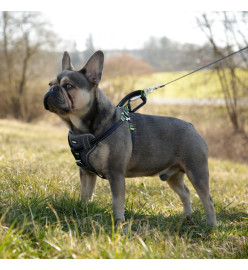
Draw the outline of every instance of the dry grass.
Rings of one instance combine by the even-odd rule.
[[[111,195],[108,182],[99,179],[97,185],[93,202],[85,205],[81,204],[80,198],[78,170],[67,146],[66,129],[58,125],[52,125],[48,123],[38,124],[28,124],[7,120],[0,120],[0,189],[0,258],[248,258],[248,218],[247,205],[248,183],[247,179],[248,169],[246,164],[210,158],[211,190],[217,212],[218,228],[212,229],[206,226],[203,208],[195,192],[187,180],[186,181],[190,188],[195,212],[190,220],[185,220],[180,214],[182,206],[177,196],[168,188],[167,184],[156,178],[140,178],[127,180],[126,206],[127,228],[128,232],[124,233],[122,229],[114,227],[111,212]],[[196,126],[201,127],[199,123],[192,121]]]

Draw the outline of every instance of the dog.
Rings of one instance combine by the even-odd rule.
[[[95,186],[97,174],[109,180],[112,196],[112,205],[115,221],[124,222],[125,186],[125,178],[134,177],[153,176],[158,175],[162,181],[166,181],[173,191],[179,195],[183,205],[183,213],[187,216],[193,214],[189,190],[184,181],[185,173],[193,185],[205,209],[207,225],[217,226],[216,216],[213,201],[209,191],[208,149],[204,140],[195,129],[191,123],[175,118],[132,113],[127,114],[123,120],[123,113],[124,109],[114,106],[105,94],[100,90],[99,85],[102,75],[104,59],[103,51],[97,51],[90,58],[82,69],[77,71],[73,68],[69,54],[65,51],[62,60],[62,71],[49,84],[50,88],[44,97],[44,105],[47,110],[57,114],[68,127],[72,137],[71,142],[78,143],[72,138],[88,138],[82,143],[90,145],[91,141],[100,136],[122,119],[122,123],[106,136],[102,136],[98,143],[85,154],[84,165],[80,167],[81,193],[82,201],[86,202],[91,200]]]

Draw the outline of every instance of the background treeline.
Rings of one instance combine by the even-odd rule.
[[[35,12],[2,12],[0,18],[0,118],[11,117],[29,122],[40,117],[45,113],[42,104],[43,95],[47,91],[49,79],[61,70],[61,61],[62,49],[57,46],[64,42],[53,31],[41,13]],[[169,39],[165,36],[161,38],[153,37],[148,37],[142,48],[134,50],[114,50],[104,51],[106,57],[103,80],[101,86],[111,98],[116,100],[123,96],[126,92],[132,90],[141,75],[157,72],[163,72],[186,71],[195,69],[236,50],[248,45],[247,12],[211,12],[200,14],[196,19],[198,26],[206,35],[208,43],[203,46],[192,44],[182,44]],[[247,73],[248,63],[247,51],[242,53],[210,68],[218,74],[219,82],[226,101],[226,109],[235,131],[243,131],[245,123],[243,109],[239,105],[238,100],[248,96],[248,82],[244,73],[240,76],[240,69]],[[94,45],[94,38],[91,34],[86,41],[86,51],[78,51],[75,46],[68,46],[74,66],[78,69],[87,60],[96,49]],[[224,36],[218,36],[221,27],[223,30]],[[64,48],[68,50],[65,42]]]

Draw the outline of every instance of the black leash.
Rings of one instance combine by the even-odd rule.
[[[248,49],[248,46],[232,53],[217,60],[206,65],[191,72],[184,75],[169,82],[165,84],[158,86],[158,88],[161,88],[174,82],[188,76],[201,70],[206,68],[219,62],[236,54],[247,49]]]
[[[131,93],[125,97],[123,99],[118,105],[118,107],[122,107],[128,100],[128,107],[130,108],[130,112],[131,110],[130,101],[133,101],[139,98],[141,98],[143,102],[131,111],[133,112],[140,108],[142,106],[146,103],[146,99],[144,97],[151,93],[155,90],[162,88],[170,84],[179,80],[195,73],[199,71],[217,63],[221,61],[245,50],[248,49],[248,46],[223,57],[204,66],[197,69],[184,75],[166,83],[162,85],[157,86],[150,88],[146,88],[142,90],[137,90]],[[122,106],[119,105],[121,104]]]

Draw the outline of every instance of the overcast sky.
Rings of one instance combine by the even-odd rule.
[[[85,49],[85,40],[92,34],[95,47],[102,49],[130,49],[141,48],[146,41],[152,36],[157,37],[161,37],[165,36],[175,41],[201,44],[205,41],[205,37],[196,25],[196,12],[184,11],[167,11],[162,9],[163,5],[154,7],[147,7],[141,9],[139,5],[129,4],[123,4],[112,9],[104,5],[104,0],[95,7],[92,3],[87,3],[83,12],[77,9],[71,12],[74,16],[70,23],[68,11],[63,10],[54,16],[53,10],[44,12],[51,22],[55,31],[68,40],[76,41],[77,49],[81,50]]]
[[[200,0],[187,0],[183,1],[171,0],[75,0],[54,1],[50,0],[36,1],[26,0],[16,1],[8,0],[1,4],[1,10],[35,10],[42,11],[51,23],[53,30],[57,33],[64,39],[76,43],[78,50],[84,50],[86,40],[92,33],[95,49],[130,49],[141,48],[146,41],[152,36],[157,37],[161,37],[165,36],[173,40],[185,43],[193,43],[202,44],[206,41],[205,37],[197,26],[195,18],[197,14],[202,11],[225,10],[244,10],[244,4],[248,1],[237,0],[233,1],[211,0],[204,1]],[[248,5],[245,4],[246,10]]]

